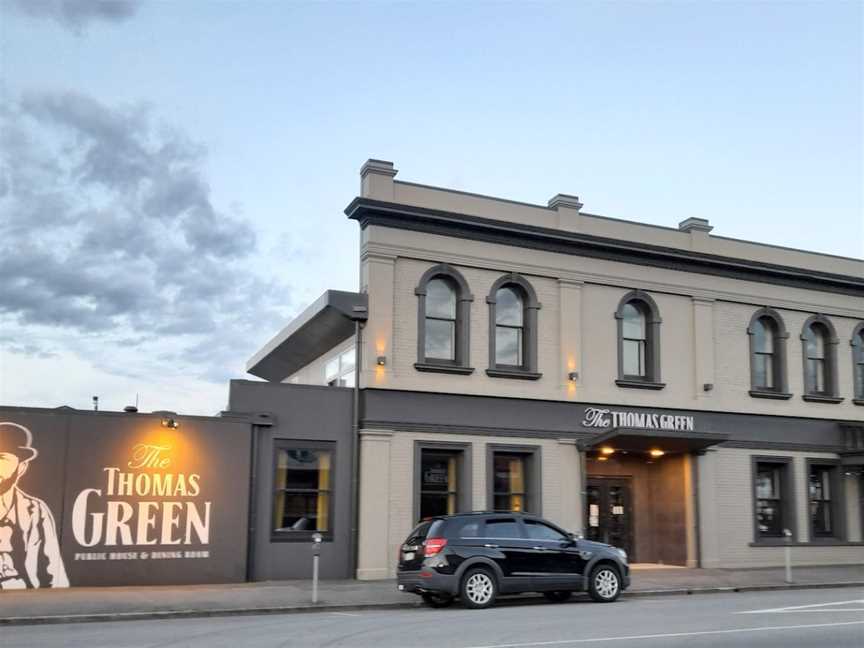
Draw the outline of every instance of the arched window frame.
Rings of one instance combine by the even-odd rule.
[[[620,387],[624,387],[659,390],[665,387],[665,383],[661,382],[660,343],[660,329],[662,322],[656,302],[649,294],[641,290],[633,290],[626,294],[620,301],[615,316],[617,323],[618,371],[618,378],[615,382]],[[634,302],[644,312],[646,319],[646,374],[645,378],[625,375],[623,361],[624,350],[623,337],[623,311],[626,305]]]
[[[829,403],[841,403],[844,399],[838,396],[837,346],[839,342],[834,326],[828,318],[821,314],[809,316],[802,328],[800,337],[802,346],[803,375],[804,393],[802,397],[805,401]],[[827,334],[825,349],[825,390],[821,392],[815,392],[808,383],[807,374],[807,346],[805,332],[815,324],[820,324],[825,327]]]
[[[537,299],[535,290],[529,281],[522,276],[514,273],[510,273],[501,277],[494,282],[486,299],[489,309],[489,367],[485,372],[491,377],[536,380],[543,375],[538,372],[537,349],[538,313],[541,307]],[[520,295],[523,305],[523,323],[522,327],[523,341],[523,359],[522,366],[498,365],[496,361],[496,322],[497,294],[501,288],[512,288]]]
[[[852,349],[853,387],[854,392],[853,403],[857,405],[864,405],[864,378],[861,377],[858,370],[858,365],[864,361],[864,322],[860,322],[854,329],[850,342]]]
[[[470,309],[473,299],[468,284],[460,272],[448,264],[439,264],[428,269],[422,276],[415,290],[418,300],[417,361],[414,368],[421,371],[462,374],[470,374],[475,370],[470,365]],[[439,278],[448,280],[456,287],[456,308],[455,361],[427,358],[425,354],[426,330],[426,304],[427,286],[430,281]]]
[[[766,306],[756,311],[753,315],[747,328],[747,332],[749,340],[751,379],[751,388],[749,393],[752,397],[779,399],[785,400],[791,398],[792,394],[788,392],[788,371],[786,347],[789,335],[782,317],[774,310]],[[756,385],[756,367],[755,324],[762,319],[768,319],[773,322],[775,329],[773,355],[773,369],[775,377],[775,385],[772,389]]]

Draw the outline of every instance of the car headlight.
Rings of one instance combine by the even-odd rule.
[[[627,553],[623,549],[617,548],[615,548],[615,550],[618,554],[623,562],[627,564],[628,558]]]

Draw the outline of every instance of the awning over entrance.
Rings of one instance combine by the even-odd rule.
[[[610,446],[618,450],[623,450],[635,452],[648,452],[653,449],[659,449],[667,453],[690,452],[701,450],[727,440],[728,434],[689,431],[663,430],[617,427],[587,439],[580,440],[579,445],[582,450],[592,450],[604,446]]]
[[[354,334],[357,321],[366,321],[368,316],[368,300],[366,294],[331,290],[325,293],[272,339],[247,362],[247,371],[256,376],[275,382],[281,381]]]

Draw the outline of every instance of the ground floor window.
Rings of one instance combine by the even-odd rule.
[[[441,515],[451,515],[456,513],[458,509],[459,483],[459,463],[462,452],[432,449],[422,449],[420,465],[420,519]]]
[[[273,533],[278,536],[306,535],[317,531],[328,535],[332,530],[333,444],[308,445],[300,442],[278,441],[276,447],[276,454],[274,482]]]
[[[784,538],[784,529],[792,529],[790,478],[791,462],[784,459],[759,459],[755,461],[754,474],[756,533],[756,538]]]
[[[837,490],[837,467],[832,465],[822,465],[811,462],[808,467],[809,477],[808,481],[809,491],[810,526],[812,538],[827,538],[838,537],[837,503],[839,494]]]
[[[501,452],[495,452],[493,458],[493,508],[497,511],[525,511],[528,496],[526,473],[527,456],[520,454]]]

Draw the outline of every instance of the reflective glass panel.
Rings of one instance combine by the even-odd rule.
[[[425,323],[425,354],[427,358],[450,360],[455,360],[455,321],[427,319]]]
[[[643,313],[634,303],[630,302],[625,305],[622,310],[622,332],[624,338],[637,339],[645,339],[645,318]]]
[[[456,319],[456,292],[449,281],[442,279],[433,279],[427,283],[426,290],[426,301],[425,305],[427,317],[433,317],[445,319]]]
[[[505,287],[498,290],[496,294],[496,298],[495,311],[497,324],[504,324],[512,326],[523,326],[523,304],[520,296],[515,289],[509,287]]]
[[[496,360],[496,364],[522,366],[522,328],[511,328],[498,326],[496,329],[496,345],[495,350]]]
[[[754,350],[763,353],[772,353],[774,345],[773,323],[766,318],[760,318],[755,322],[753,327],[754,341]]]
[[[622,342],[622,366],[624,375],[631,376],[645,376],[645,341],[625,339]]]

